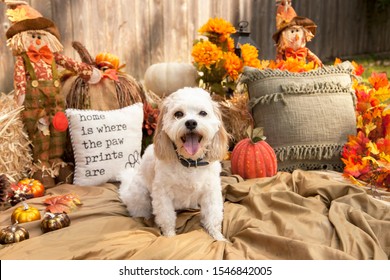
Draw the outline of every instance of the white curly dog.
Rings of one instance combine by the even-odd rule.
[[[228,134],[223,125],[218,105],[205,90],[198,88],[183,88],[171,94],[163,100],[154,138],[154,143],[146,149],[138,168],[125,170],[120,176],[121,183],[119,193],[121,199],[127,207],[128,211],[132,217],[142,217],[149,218],[154,214],[156,223],[161,229],[164,236],[175,236],[176,214],[175,210],[192,208],[196,209],[200,207],[202,225],[215,240],[226,240],[221,232],[223,217],[223,202],[220,177],[221,167],[220,160],[222,160],[228,148]]]

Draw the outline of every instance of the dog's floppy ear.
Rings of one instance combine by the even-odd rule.
[[[166,102],[163,102],[160,111],[157,123],[153,140],[154,146],[154,151],[157,158],[161,160],[176,160],[177,156],[173,146],[173,144],[169,137],[165,132],[163,129],[163,123],[164,115],[168,113],[167,112],[168,110],[166,106]]]
[[[230,137],[224,126],[222,118],[222,114],[219,108],[218,102],[212,101],[214,113],[220,121],[219,131],[215,134],[211,142],[211,145],[207,154],[207,159],[210,161],[217,161],[221,160],[225,157],[228,150],[229,140]]]

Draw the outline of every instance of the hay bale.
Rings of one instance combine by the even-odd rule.
[[[0,115],[0,174],[5,174],[10,182],[16,182],[22,178],[28,176],[27,173],[32,167],[32,157],[29,140],[19,113],[25,108],[22,106],[18,106],[12,94],[8,94],[0,93],[0,106],[1,110]]]
[[[224,98],[219,95],[212,95],[213,99],[219,103],[223,121],[227,131],[231,137],[229,144],[231,151],[239,141],[248,137],[247,132],[248,127],[252,126],[252,118],[250,113],[248,110],[248,94],[245,89],[240,89],[233,93],[230,98]]]

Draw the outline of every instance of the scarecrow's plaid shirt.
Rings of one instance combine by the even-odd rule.
[[[53,57],[57,64],[71,71],[76,72],[80,76],[86,80],[88,80],[92,74],[92,66],[87,64],[78,62],[74,60],[59,53],[54,53]],[[26,93],[26,88],[27,80],[30,78],[26,71],[22,56],[17,56],[15,66],[14,72],[15,96],[16,99],[21,95]],[[39,60],[37,63],[31,62],[35,72],[38,80],[51,80],[53,77],[51,66],[43,61],[44,60]]]

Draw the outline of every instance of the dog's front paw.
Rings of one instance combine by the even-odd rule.
[[[176,234],[175,230],[164,230],[162,231],[164,236],[169,237],[177,236],[176,235]]]
[[[227,241],[227,240],[220,231],[216,230],[212,231],[209,232],[209,233],[212,238],[218,241]]]

